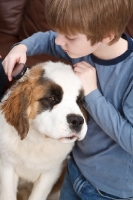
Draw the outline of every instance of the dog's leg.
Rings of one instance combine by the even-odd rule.
[[[39,178],[35,183],[33,187],[32,193],[31,194],[28,200],[46,200],[48,195],[50,192],[54,184],[57,180],[59,176],[60,172],[58,168],[57,172],[55,168],[54,173],[53,171],[49,171],[46,173],[42,174]]]
[[[18,181],[18,177],[16,173],[14,171],[13,167],[10,165],[6,163],[6,164],[2,162],[0,162],[0,200],[16,200],[17,187]]]

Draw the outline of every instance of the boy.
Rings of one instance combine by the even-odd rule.
[[[49,24],[57,33],[51,31],[44,33],[38,33],[23,41],[11,50],[3,62],[5,71],[11,81],[11,72],[16,62],[22,63],[26,63],[26,55],[32,55],[42,53],[46,53],[54,55],[60,58],[64,58],[70,61],[73,65],[74,71],[81,79],[85,93],[85,100],[84,105],[90,116],[88,123],[88,129],[87,134],[84,140],[76,143],[68,164],[68,169],[61,191],[60,200],[100,200],[123,199],[133,199],[133,40],[123,33],[128,22],[133,12],[133,0],[46,0],[46,16]]]

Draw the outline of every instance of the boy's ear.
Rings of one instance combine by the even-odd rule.
[[[115,37],[113,33],[110,33],[110,34],[104,37],[102,41],[103,43],[107,44],[111,42],[114,38]]]

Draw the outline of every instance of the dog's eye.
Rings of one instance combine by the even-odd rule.
[[[60,101],[60,99],[56,96],[50,96],[49,95],[48,100],[51,104],[51,105],[55,105],[59,103]]]
[[[56,101],[56,100],[55,96],[50,96],[49,99],[51,101]]]

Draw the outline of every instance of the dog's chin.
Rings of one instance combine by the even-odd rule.
[[[80,140],[77,135],[71,135],[73,136],[63,137],[59,138],[58,141],[60,141],[62,143],[72,143],[76,141],[76,140]]]

